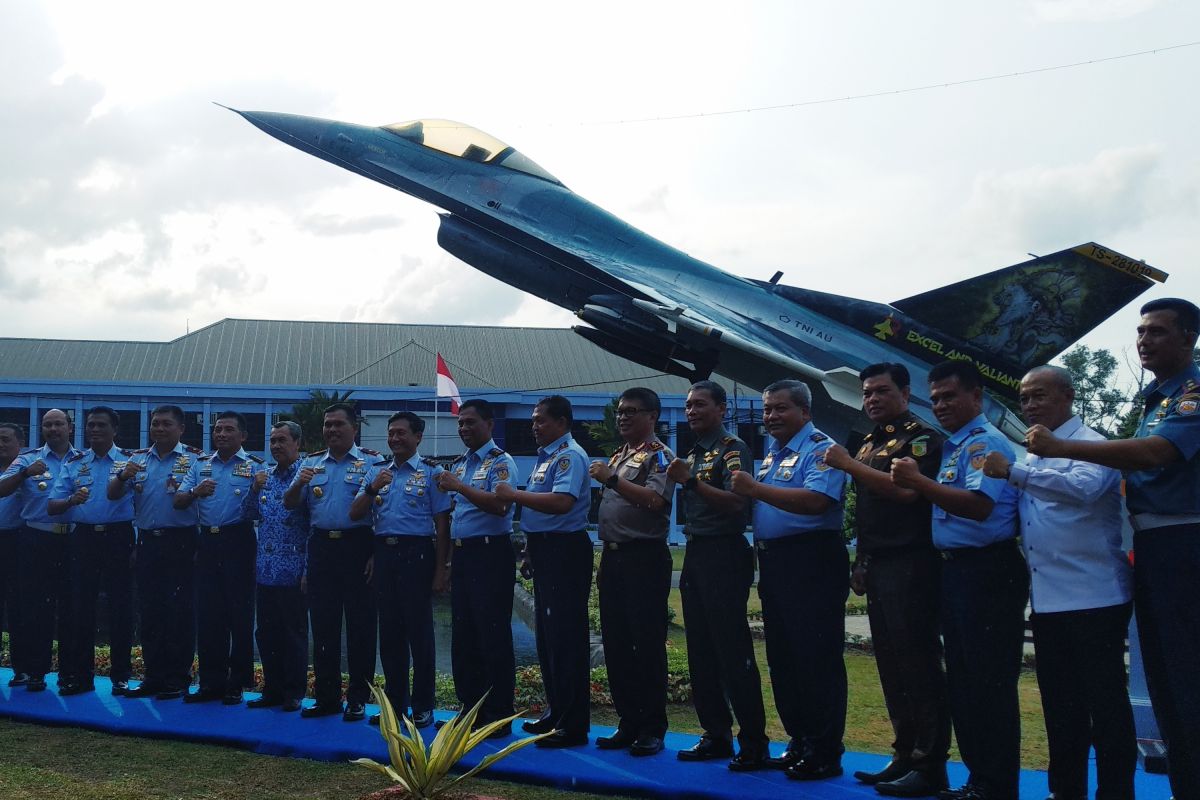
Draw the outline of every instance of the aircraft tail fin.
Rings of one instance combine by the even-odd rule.
[[[1091,242],[903,299],[890,305],[915,320],[946,333],[1001,362],[1015,366],[1021,372],[1049,361],[1155,283],[1166,281],[1167,273]]]

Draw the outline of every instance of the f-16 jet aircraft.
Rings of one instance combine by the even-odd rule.
[[[767,282],[735,276],[666,245],[582,198],[534,161],[492,136],[464,124],[430,119],[373,127],[290,114],[234,110],[255,126],[293,147],[442,208],[438,245],[468,264],[508,284],[575,312],[584,323],[573,330],[609,352],[656,370],[698,381],[716,372],[757,389],[781,378],[800,377],[814,390],[814,414],[821,428],[844,442],[853,429],[867,430],[857,373],[867,364],[883,361],[903,362],[913,376],[911,410],[935,426],[924,376],[931,364],[954,358],[973,361],[991,393],[1014,399],[1023,372],[1052,358],[1153,284],[1167,280],[1164,272],[1094,243],[1084,244],[885,305],[781,284],[782,272]],[[1025,425],[993,396],[985,398],[985,414],[1018,442]]]

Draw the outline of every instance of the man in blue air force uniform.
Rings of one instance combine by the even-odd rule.
[[[971,774],[967,785],[938,795],[954,800],[1017,800],[1020,765],[1020,718],[1017,689],[1021,664],[1029,577],[1016,540],[1018,491],[1002,479],[986,477],[983,469],[988,452],[999,451],[1010,463],[1015,455],[1009,441],[982,415],[982,391],[979,372],[972,361],[951,361],[936,365],[929,373],[930,395],[935,415],[948,434],[937,479],[922,474],[916,461],[909,457],[893,460],[892,475],[897,486],[916,490],[933,504],[932,541],[943,557],[941,609],[951,715],[960,752]]]
[[[590,725],[590,655],[587,605],[591,582],[593,548],[586,530],[591,498],[587,454],[571,435],[573,412],[569,401],[558,394],[540,399],[532,414],[532,430],[538,446],[537,464],[525,490],[516,490],[509,484],[498,484],[497,497],[522,506],[521,528],[526,534],[528,566],[533,572],[537,646],[547,700],[542,718],[521,724],[524,731],[535,734],[558,732],[535,743],[540,747],[571,747],[587,744]]]
[[[135,562],[145,677],[141,684],[125,693],[126,698],[152,697],[163,700],[180,698],[190,683],[195,647],[194,592],[194,566],[197,532],[196,509],[175,509],[173,502],[175,494],[202,451],[181,444],[185,421],[181,407],[166,404],[153,409],[150,422],[151,448],[135,451],[108,483],[108,499],[119,500],[132,490],[135,526],[138,532]]]
[[[0,498],[19,493],[23,525],[18,562],[23,625],[30,658],[28,692],[46,689],[44,677],[51,667],[52,641],[58,638],[60,662],[71,663],[69,633],[72,629],[69,577],[69,520],[51,516],[48,509],[50,492],[65,463],[79,453],[71,446],[72,424],[63,411],[52,408],[43,415],[41,427],[44,446],[22,452],[0,476]]]
[[[843,658],[845,602],[849,592],[849,558],[842,530],[845,473],[828,467],[822,456],[834,442],[812,424],[810,388],[798,380],[783,380],[767,386],[763,393],[763,422],[772,440],[757,477],[741,470],[732,476],[732,490],[756,501],[753,510],[755,544],[758,551],[760,575],[758,589],[762,604],[768,663],[780,717],[790,741],[782,757],[768,759],[768,765],[783,768],[790,779],[823,780],[842,775],[843,738],[847,706],[847,680]]]
[[[19,539],[23,524],[20,513],[21,508],[19,492],[0,499],[0,627],[8,633],[10,663],[14,674],[7,683],[11,687],[26,685],[29,676],[20,621],[18,578]],[[23,449],[25,440],[23,428],[13,423],[0,423],[0,475],[12,464]]]
[[[108,406],[96,406],[85,413],[85,427],[89,449],[68,460],[53,487],[48,507],[51,514],[74,522],[71,538],[71,585],[74,623],[66,658],[60,656],[59,693],[70,695],[94,690],[96,611],[99,590],[103,584],[108,603],[112,693],[118,697],[126,691],[131,674],[131,651],[133,631],[132,588],[132,554],[135,542],[132,496],[126,495],[113,501],[107,498],[107,482],[118,473],[133,452],[117,448],[114,443],[120,422],[118,413]]]
[[[435,650],[432,601],[433,593],[448,589],[449,526],[450,496],[436,488],[436,478],[443,468],[418,456],[417,450],[423,437],[425,421],[411,411],[393,413],[388,422],[388,442],[392,458],[374,461],[349,511],[353,520],[371,519],[375,531],[371,573],[377,599],[379,622],[379,649],[385,675],[387,696],[397,714],[409,715],[418,729],[432,724],[435,695]],[[409,691],[409,651],[412,655],[412,687]],[[379,714],[371,716],[371,724],[379,724]]]
[[[244,511],[245,498],[253,493],[254,474],[264,470],[262,457],[247,454],[242,447],[247,435],[245,420],[237,411],[220,412],[211,433],[215,453],[197,458],[176,493],[173,503],[177,510],[197,506],[200,530],[196,568],[199,689],[183,698],[188,704],[218,700],[229,706],[242,703],[244,689],[253,686],[253,632],[256,541],[254,527]]]
[[[286,508],[308,507],[313,531],[308,546],[308,569],[307,584],[313,640],[316,705],[303,709],[302,716],[310,718],[342,713],[344,722],[362,721],[374,674],[376,645],[376,608],[374,594],[368,582],[373,547],[371,526],[352,520],[349,509],[365,478],[369,461],[378,461],[379,452],[356,445],[357,419],[354,407],[345,403],[330,404],[324,415],[323,434],[328,449],[310,454],[303,462],[297,476],[283,497]],[[343,614],[345,618],[349,679],[343,710],[340,661]]]
[[[436,480],[441,490],[455,493],[451,527],[453,576],[451,587],[452,625],[452,665],[456,694],[465,707],[472,707],[487,693],[476,723],[481,725],[514,715],[515,665],[511,625],[516,564],[511,544],[513,505],[500,499],[496,493],[498,485],[517,480],[515,460],[493,442],[493,409],[486,400],[474,399],[461,404],[458,421],[459,436],[469,450]],[[509,734],[503,727],[493,734],[496,739]]]

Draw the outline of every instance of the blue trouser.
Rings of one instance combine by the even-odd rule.
[[[511,623],[515,577],[515,560],[509,535],[456,539],[453,555],[453,573],[451,593],[452,627],[452,669],[457,697],[466,708],[472,708],[487,692],[487,698],[477,718],[479,723],[488,723],[514,714],[515,666]]]
[[[432,605],[432,583],[435,570],[435,548],[431,536],[392,536],[376,535],[374,539],[374,569],[372,581],[376,591],[379,627],[379,650],[386,681],[386,693],[397,715],[408,713],[410,706],[414,715],[433,710],[435,701],[435,648]],[[410,654],[412,663],[411,690],[409,681]]]

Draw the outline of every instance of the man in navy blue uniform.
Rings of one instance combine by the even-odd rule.
[[[1200,370],[1194,360],[1200,312],[1196,305],[1183,299],[1163,298],[1142,305],[1136,345],[1142,366],[1155,377],[1143,390],[1144,409],[1135,439],[1115,441],[1079,441],[1057,437],[1044,426],[1035,425],[1026,433],[1029,452],[1045,457],[1083,460],[1126,471],[1127,508],[1134,531],[1134,603],[1149,692],[1162,735],[1167,744],[1170,782],[1176,799],[1200,797],[1200,686],[1195,679],[1200,658],[1200,597],[1195,576],[1200,575]]]
[[[421,458],[417,451],[423,436],[425,421],[411,411],[393,413],[388,422],[388,442],[393,458],[378,461],[369,468],[364,482],[349,511],[353,520],[371,519],[374,530],[374,554],[371,560],[371,579],[376,591],[379,621],[379,648],[385,674],[387,696],[396,713],[410,716],[418,729],[432,724],[435,695],[435,654],[432,595],[448,589],[449,526],[450,496],[436,488],[436,478],[443,470],[439,465]],[[379,725],[379,714],[371,716],[371,724]],[[412,681],[409,685],[410,651],[412,656]]]
[[[307,585],[313,641],[316,704],[301,711],[306,719],[342,713],[344,721],[351,722],[365,719],[365,708],[374,674],[376,646],[376,608],[374,594],[369,584],[369,564],[373,551],[372,528],[350,518],[349,509],[365,478],[369,461],[378,460],[379,452],[356,445],[357,417],[353,405],[335,402],[326,409],[322,430],[327,449],[310,454],[302,463],[297,476],[283,497],[286,508],[308,507],[313,530],[309,541]],[[343,614],[345,618],[349,680],[343,710],[341,678],[341,639]]]
[[[540,399],[532,414],[532,430],[538,446],[537,463],[525,490],[516,490],[509,484],[498,484],[497,497],[523,506],[521,527],[526,536],[528,565],[533,572],[537,647],[548,704],[540,719],[523,723],[523,730],[535,734],[557,732],[535,743],[540,747],[569,747],[587,744],[590,725],[589,632],[587,605],[591,582],[593,548],[586,530],[591,496],[587,454],[571,435],[573,412],[570,402],[559,394]]]
[[[514,715],[515,665],[511,625],[516,562],[511,543],[513,505],[496,496],[498,485],[517,481],[515,460],[493,442],[494,414],[487,400],[473,399],[461,404],[458,421],[459,436],[468,449],[448,470],[439,474],[437,484],[441,490],[455,493],[451,527],[453,576],[451,586],[452,628],[452,668],[457,697],[466,708],[472,707],[487,693],[487,698],[478,715],[477,726],[497,721]],[[494,738],[506,737],[510,731],[503,727],[494,732]]]
[[[50,492],[65,463],[79,453],[71,445],[73,427],[65,412],[52,408],[43,415],[41,427],[44,446],[24,451],[7,468],[0,479],[0,499],[19,492],[23,524],[18,561],[21,589],[22,622],[30,655],[28,691],[40,691],[46,688],[44,677],[51,667],[53,639],[59,640],[60,670],[64,661],[71,664],[70,633],[73,629],[69,576],[69,521],[50,515],[48,507]]]
[[[943,557],[941,609],[951,715],[960,752],[971,774],[967,785],[938,795],[951,800],[1017,800],[1020,765],[1020,717],[1017,688],[1021,664],[1029,577],[1016,540],[1018,491],[1004,480],[985,476],[983,469],[988,452],[999,451],[1011,462],[1014,455],[1010,442],[982,415],[982,390],[978,370],[972,361],[949,361],[935,366],[928,375],[934,414],[948,432],[937,479],[924,475],[915,459],[906,456],[892,461],[892,476],[896,486],[917,491],[933,504],[932,540]]]
[[[236,411],[220,412],[211,433],[215,453],[196,458],[174,498],[175,509],[198,508],[200,532],[196,564],[199,689],[183,698],[188,703],[220,700],[227,705],[242,704],[244,689],[253,685],[253,636],[256,541],[253,523],[246,516],[244,499],[253,493],[254,474],[264,470],[262,457],[247,454],[242,447],[247,435],[244,417]]]
[[[258,519],[256,565],[256,639],[263,666],[263,691],[260,697],[247,702],[247,708],[266,708],[280,705],[285,712],[298,711],[307,688],[307,664],[308,624],[304,593],[304,580],[309,523],[307,507],[287,509],[282,497],[299,472],[299,452],[302,436],[300,424],[284,420],[272,426],[268,444],[275,465],[255,474],[252,490],[245,499],[247,519]]]
[[[18,568],[19,538],[23,526],[19,493],[15,493],[0,499],[0,627],[8,633],[10,664],[14,672],[8,683],[10,687],[25,685],[28,680],[28,666],[24,651],[23,633],[21,629],[18,584],[19,572]],[[0,475],[13,463],[23,448],[25,440],[23,428],[13,423],[0,423]]]
[[[127,495],[114,501],[107,498],[107,484],[133,452],[115,447],[114,440],[120,425],[117,411],[104,405],[87,410],[85,427],[89,449],[68,460],[52,488],[48,509],[52,515],[73,520],[71,571],[71,584],[74,624],[67,658],[60,658],[59,694],[77,694],[94,689],[94,658],[98,593],[102,585],[108,602],[112,693],[118,696],[126,692],[131,674],[131,651],[133,631],[132,587],[132,554],[135,541],[132,497]]]
[[[153,409],[150,422],[151,448],[135,451],[127,462],[113,465],[121,470],[108,482],[108,499],[119,500],[132,488],[134,505],[134,522],[138,532],[135,562],[145,677],[141,684],[125,693],[125,697],[154,697],[161,700],[181,698],[191,680],[191,669],[195,651],[194,568],[197,532],[196,509],[175,509],[173,496],[202,451],[180,443],[186,421],[181,407],[167,404]]]
[[[769,765],[784,769],[790,779],[822,780],[840,776],[847,703],[847,679],[843,657],[845,604],[849,591],[849,558],[842,529],[845,473],[828,467],[822,456],[834,442],[814,426],[811,414],[811,393],[806,384],[796,380],[782,380],[767,386],[763,393],[763,424],[772,439],[756,478],[744,470],[732,475],[731,490],[756,501],[753,508],[754,536],[759,559],[759,584],[768,662],[779,716],[790,739],[783,756],[767,760]]]

